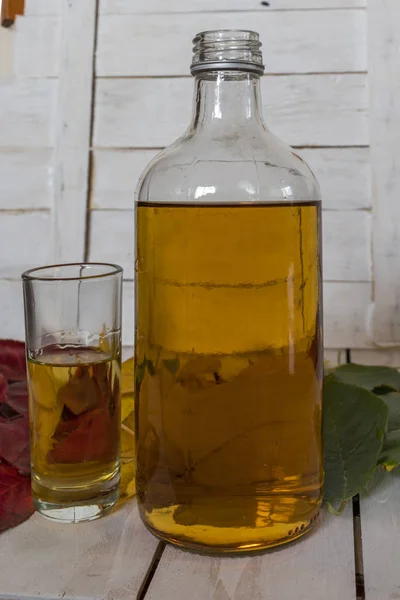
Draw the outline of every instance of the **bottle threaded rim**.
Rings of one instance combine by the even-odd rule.
[[[264,73],[264,67],[261,49],[261,44],[258,33],[250,30],[241,30],[232,29],[228,30],[216,30],[200,32],[193,38],[193,60],[191,66],[191,73],[194,75],[200,72],[215,70],[235,70],[251,72],[261,75]]]

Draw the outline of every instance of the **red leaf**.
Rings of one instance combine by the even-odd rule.
[[[29,444],[28,400],[26,376],[25,345],[20,342],[6,340],[0,342],[0,532],[17,525],[27,519],[34,512],[31,496],[31,485],[29,475],[30,467]]]
[[[0,532],[17,525],[29,518],[33,514],[34,510],[31,497],[31,486],[29,477],[23,476],[13,467],[0,462]]]
[[[27,385],[26,381],[22,381],[16,382],[8,386],[7,395],[7,404],[13,408],[17,413],[24,414],[28,412],[28,392]]]
[[[6,377],[8,381],[26,381],[26,369],[25,346],[23,342],[21,342],[10,340],[0,340],[0,372]]]
[[[27,416],[22,416],[12,419],[4,420],[0,420],[0,460],[2,459],[25,473],[29,473],[30,469],[29,434],[29,424]]]
[[[7,382],[3,374],[1,372],[0,375],[0,404],[5,402],[7,398]]]
[[[115,425],[114,417],[108,411],[100,408],[60,422],[54,434],[53,439],[58,442],[48,454],[46,459],[51,463],[80,463],[84,461],[107,460],[112,460],[115,454],[118,443],[118,433],[115,434],[115,439],[110,440],[111,432],[118,432],[118,428]]]

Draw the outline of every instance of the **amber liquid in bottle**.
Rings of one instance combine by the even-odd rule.
[[[137,317],[136,348],[137,490],[140,513],[149,528],[159,537],[185,547],[212,552],[229,552],[257,550],[287,542],[303,534],[315,521],[322,498],[321,397],[322,369],[320,253],[319,234],[320,202],[231,205],[171,205],[139,203],[137,210]]]

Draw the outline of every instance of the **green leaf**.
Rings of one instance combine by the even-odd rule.
[[[135,373],[136,389],[136,393],[138,393],[140,389],[145,374],[145,370],[146,362],[145,364],[146,359],[140,364],[135,364]]]
[[[388,433],[385,439],[383,447],[381,454],[379,458],[379,463],[384,466],[387,471],[390,471],[396,467],[400,465],[400,431],[393,431]]]
[[[176,374],[179,369],[180,363],[179,358],[174,358],[176,359],[167,359],[163,360],[163,362],[165,366],[170,372],[173,376]]]
[[[373,388],[373,393],[380,396],[383,396],[393,392],[394,391],[393,387],[391,387],[384,385],[380,385],[380,386]]]
[[[154,376],[155,372],[155,370],[154,365],[152,360],[148,359],[145,356],[144,363],[144,364],[148,371],[151,376]]]
[[[400,373],[395,369],[388,367],[380,367],[364,366],[352,363],[338,367],[335,371],[335,375],[337,379],[344,383],[351,384],[365,389],[371,391],[377,388],[388,388],[393,391],[400,390]]]
[[[388,426],[388,430],[389,432],[397,430],[400,430],[400,393],[396,392],[391,392],[381,397],[387,406],[389,411]]]
[[[344,511],[347,505],[347,501],[342,501],[338,507],[339,508],[335,508],[330,502],[326,502],[326,505],[329,513],[335,516],[340,516]]]
[[[325,379],[324,392],[324,433],[325,455],[325,499],[331,504],[343,502],[358,494],[370,479],[375,470],[382,447],[382,440],[387,427],[388,409],[382,399],[369,391],[337,380],[336,376],[332,375]]]

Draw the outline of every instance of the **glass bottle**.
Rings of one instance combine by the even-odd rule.
[[[322,498],[323,475],[321,429],[322,349],[321,303],[320,188],[306,163],[267,129],[261,113],[260,77],[264,70],[258,34],[250,31],[224,30],[199,33],[194,39],[194,55],[191,71],[195,78],[194,110],[192,122],[184,135],[158,155],[145,170],[137,189],[136,319],[137,493],[140,514],[147,527],[163,540],[195,550],[222,553],[255,551],[294,540],[311,528],[316,519]]]

